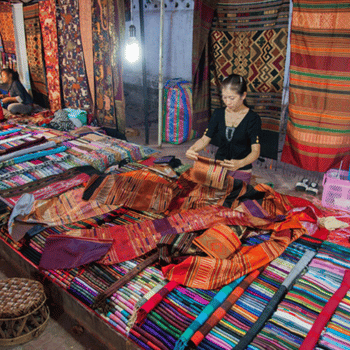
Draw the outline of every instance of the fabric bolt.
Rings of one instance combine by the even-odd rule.
[[[78,0],[61,0],[59,5],[56,9],[57,32],[58,44],[58,57],[60,70],[60,74],[62,86],[63,104],[66,107],[82,109],[91,111],[92,102],[88,85],[84,62],[84,58],[80,32],[79,11]]]
[[[47,85],[50,110],[54,112],[62,108],[59,65],[58,54],[57,22],[56,19],[56,2],[52,0],[39,1],[39,16],[43,37],[42,37],[44,52],[44,57],[46,72]]]
[[[43,143],[40,144],[27,147],[25,149],[21,149],[13,152],[14,153],[9,153],[4,155],[0,155],[0,162],[3,162],[13,158],[20,157],[20,156],[40,151],[55,147],[56,143],[54,141],[51,141]]]
[[[255,0],[248,3],[241,1],[217,1],[217,13],[213,21],[210,34],[211,43],[209,56],[213,58],[210,67],[210,84],[211,108],[214,109],[222,106],[220,94],[220,81],[229,74],[235,73],[245,77],[247,84],[247,102],[262,119],[262,134],[260,139],[261,149],[261,155],[268,158],[277,159],[278,143],[278,137],[282,106],[283,79],[287,45],[288,33],[289,0],[273,0],[265,1]]]
[[[46,240],[45,247],[42,254],[39,267],[45,269],[64,269],[73,268],[90,263],[97,260],[101,259],[101,257],[107,253],[112,244],[112,240],[100,240],[92,238],[84,238],[60,235],[49,235]]]
[[[349,102],[347,98],[350,88],[349,80],[350,76],[348,65],[349,48],[345,39],[349,34],[349,29],[346,24],[350,11],[347,1],[343,0],[336,0],[330,4],[325,1],[316,2],[307,0],[293,1],[293,15],[291,29],[290,96],[289,107],[289,117],[281,161],[312,171],[325,172],[332,168],[339,168],[339,163],[342,162],[344,169],[348,169],[350,161],[349,125],[350,121],[349,112]]]
[[[39,15],[39,4],[37,3],[23,6],[24,22],[25,26],[26,40],[27,54],[31,81],[31,85],[34,102],[39,103],[46,107],[49,107],[48,98],[48,94],[44,60],[43,54],[42,37]]]
[[[207,158],[203,157],[198,157],[198,159],[194,164],[192,174],[192,178],[195,182],[211,187],[217,188],[222,190],[224,185],[225,178],[227,173],[227,169],[220,166],[218,162],[212,159]]]
[[[13,18],[11,4],[7,2],[0,2],[0,18],[2,24],[0,28],[0,32],[2,41],[3,49],[4,52],[10,54],[16,54],[15,45],[15,36],[14,31]]]
[[[45,137],[39,137],[41,138],[36,138],[32,140],[29,141],[25,140],[24,142],[6,149],[0,149],[0,156],[7,154],[12,153],[16,151],[21,149],[30,147],[36,145],[41,144],[47,141]]]
[[[229,259],[236,251],[241,246],[241,242],[233,230],[229,226],[222,224],[217,224],[207,230],[201,235],[195,238],[193,243],[199,247],[210,256],[214,258],[221,259]]]

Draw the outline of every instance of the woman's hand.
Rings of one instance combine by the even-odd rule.
[[[186,153],[186,157],[192,160],[193,160],[197,161],[198,159],[198,154],[199,156],[198,152],[197,152],[190,148],[191,149],[188,149]]]
[[[5,103],[10,103],[11,101],[11,97],[4,97],[3,99],[2,97],[2,102]]]
[[[241,160],[234,160],[236,159],[229,160],[225,159],[224,161],[221,161],[220,165],[228,169],[228,170],[235,171],[239,169],[243,166]]]

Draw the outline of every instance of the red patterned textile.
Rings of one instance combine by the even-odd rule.
[[[57,33],[56,10],[55,0],[39,1],[39,16],[43,37],[44,57],[46,69],[46,75],[50,110],[54,112],[62,108],[61,94],[59,70],[58,53]]]
[[[0,22],[1,24],[0,29],[0,33],[5,53],[10,54],[16,54],[15,45],[15,41],[14,30],[12,10],[10,2],[0,2]]]
[[[350,51],[349,41],[350,29],[349,25],[350,9],[348,0],[319,1],[309,0],[293,0],[293,12],[291,32],[290,94],[289,103],[289,117],[285,142],[281,159],[284,162],[312,171],[325,172],[332,168],[338,168],[341,161],[344,169],[348,169],[350,164],[350,101],[348,97],[350,93],[350,65],[349,61]]]
[[[45,107],[49,106],[47,86],[43,53],[42,40],[39,17],[39,4],[38,3],[31,5],[27,5],[23,7],[24,21],[26,37],[27,55],[29,68],[31,79],[31,84],[34,102],[39,104]]]

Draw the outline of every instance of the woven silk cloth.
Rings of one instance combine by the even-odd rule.
[[[48,94],[50,110],[54,112],[62,108],[60,78],[59,70],[58,51],[57,26],[56,17],[56,4],[54,0],[39,1],[39,17],[43,36],[42,39],[44,51],[44,57],[46,72]]]
[[[193,244],[199,247],[211,257],[219,259],[229,259],[236,251],[241,245],[241,242],[233,230],[228,226],[220,223],[215,225],[207,230],[201,235],[193,240]]]
[[[344,169],[348,169],[350,160],[350,119],[349,112],[350,104],[347,98],[350,91],[350,75],[348,59],[350,49],[346,38],[349,36],[350,30],[347,24],[350,13],[350,9],[346,0],[335,0],[330,4],[326,1],[297,0],[293,2],[293,14],[291,34],[290,92],[289,105],[289,118],[286,137],[281,160],[311,171],[325,172],[331,168],[337,168],[342,160]]]
[[[87,77],[85,69],[83,50],[81,42],[79,17],[78,0],[61,0],[58,2],[56,15],[57,23],[58,53],[64,103],[65,107],[80,109],[91,111],[92,106],[92,102],[88,86]]]
[[[96,117],[100,126],[112,128],[118,127],[122,131],[125,126],[125,109],[123,96],[122,79],[122,70],[120,65],[120,61],[122,52],[120,37],[118,40],[118,34],[123,34],[124,17],[123,10],[121,12],[122,2],[114,0],[109,1],[105,0],[92,0],[92,30],[94,58],[96,101]]]
[[[304,215],[302,211],[289,214],[283,222],[272,222],[268,218],[264,225],[265,219],[251,216],[251,210],[245,201],[240,206],[244,213],[240,218],[235,217],[235,223],[257,228],[271,229],[272,233],[269,241],[250,247],[243,246],[233,255],[231,259],[218,259],[207,257],[201,257],[197,256],[191,257],[176,265],[172,264],[162,268],[165,278],[179,282],[181,284],[195,288],[210,289],[218,288],[244,275],[269,263],[283,253],[287,246],[307,232],[300,219],[304,219]],[[317,225],[317,220],[313,225]]]
[[[247,101],[260,116],[262,121],[261,156],[277,159],[279,127],[280,123],[283,82],[288,33],[289,0],[270,0],[266,1],[254,0],[248,3],[243,0],[234,1],[224,0],[217,3],[217,15],[214,20],[211,30],[211,56],[214,60],[210,66],[211,108],[217,108],[222,106],[219,82],[229,74],[234,73],[241,75],[246,79],[248,92]]]
[[[253,341],[250,348],[259,349],[265,349],[268,343],[273,342],[274,346],[273,349],[299,349],[304,340],[321,314],[328,302],[337,291],[341,285],[345,271],[349,269],[350,263],[349,256],[349,249],[343,248],[327,242],[324,242],[316,255],[309,265],[307,271],[298,279],[282,301],[273,315]],[[320,348],[339,349],[345,349],[349,348],[349,334],[350,330],[348,309],[350,304],[350,297],[347,295],[343,298],[337,300],[338,306],[318,341]]]
[[[73,268],[90,263],[99,259],[106,254],[112,244],[112,240],[101,240],[90,238],[84,238],[60,235],[51,235],[47,237],[39,267],[45,269],[62,269]]]
[[[113,246],[104,258],[99,262],[103,264],[112,264],[133,259],[155,249],[162,236],[169,234],[177,234],[202,230],[206,229],[219,222],[230,221],[234,214],[231,209],[215,207],[214,206],[193,210],[189,210],[160,219],[148,220],[138,223],[125,225],[123,226],[119,225],[111,227],[104,227],[87,230],[73,230],[68,233],[70,234],[83,237],[114,238],[114,242]]]
[[[30,213],[21,219],[22,222],[35,223],[41,223],[50,226],[60,225],[81,220],[109,212],[118,208],[114,205],[102,205],[96,201],[84,201],[82,198],[84,188],[78,188],[66,192],[57,197],[45,200],[37,200],[35,201]]]
[[[26,37],[27,54],[31,81],[31,85],[34,101],[34,102],[39,103],[48,108],[48,94],[44,60],[43,53],[42,36],[39,15],[39,3],[36,4],[23,6],[24,21]]]
[[[194,181],[198,183],[203,184],[207,186],[217,188],[222,190],[223,188],[227,172],[227,168],[222,167],[219,162],[212,159],[207,158],[203,157],[198,157],[198,160],[194,162],[193,170],[191,174]]]
[[[166,211],[172,199],[176,196],[179,191],[176,182],[168,180],[144,169],[142,169],[122,174],[100,177],[96,175],[93,176],[87,185],[84,198],[97,201],[104,204],[117,205],[123,205],[132,209],[156,212],[162,212]],[[93,191],[92,195],[86,196],[87,191]]]
[[[196,0],[194,4],[193,29],[193,40],[192,63],[193,98],[193,104],[192,125],[193,133],[199,135],[203,134],[210,118],[210,98],[209,53],[209,34],[217,2],[217,0]]]
[[[0,23],[1,21],[0,31],[3,48],[2,52],[3,51],[8,54],[16,54],[15,45],[15,38],[13,20],[12,10],[10,2],[0,2]]]

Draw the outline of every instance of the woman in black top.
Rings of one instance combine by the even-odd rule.
[[[7,109],[11,114],[30,114],[33,109],[33,102],[32,98],[19,80],[18,73],[13,70],[9,68],[5,68],[1,70],[1,75],[3,83],[8,85],[8,95],[0,95],[0,97],[2,100],[3,108]]]
[[[261,132],[261,121],[258,115],[245,105],[245,100],[247,93],[247,86],[244,78],[236,74],[232,74],[223,80],[221,86],[222,98],[226,107],[215,110],[209,122],[208,127],[203,136],[190,147],[185,155],[190,159],[197,160],[198,152],[205,148],[210,142],[214,136],[218,143],[218,148],[215,159],[221,161],[221,165],[229,170],[229,174],[235,178],[240,179],[249,183],[251,176],[252,163],[260,156],[260,145],[259,141]]]

